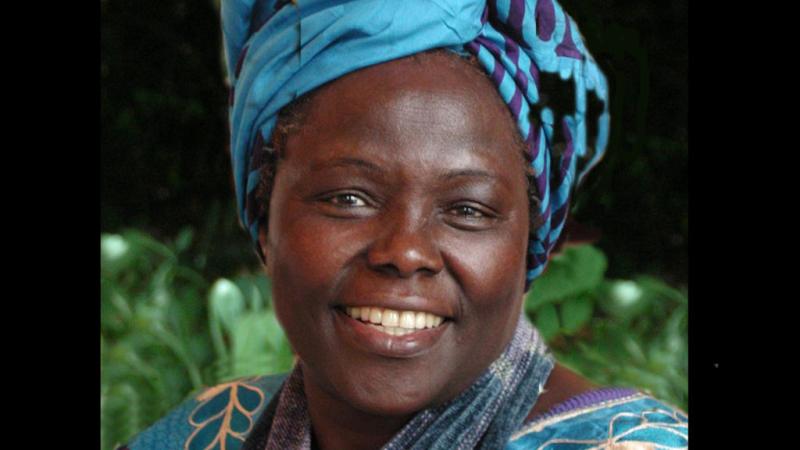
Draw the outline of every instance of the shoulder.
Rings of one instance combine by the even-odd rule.
[[[688,416],[681,410],[646,394],[631,389],[615,388],[602,388],[581,394],[558,405],[548,412],[525,424],[511,439],[505,450],[519,450],[533,448],[548,450],[595,448],[633,449],[644,448],[688,448]]]
[[[240,448],[255,422],[271,398],[279,389],[287,374],[280,374],[238,379],[207,388],[186,400],[157,422],[131,439],[127,445],[122,446],[119,450],[189,450],[211,448],[216,443],[222,448],[233,450]]]

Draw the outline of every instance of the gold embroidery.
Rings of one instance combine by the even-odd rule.
[[[537,450],[542,450],[553,444],[597,444],[586,450],[646,450],[667,449],[671,450],[688,449],[688,446],[677,447],[641,441],[620,441],[636,431],[647,429],[657,429],[674,434],[688,441],[688,434],[678,428],[688,427],[688,423],[678,417],[678,411],[670,411],[662,409],[650,409],[639,414],[627,412],[622,412],[615,415],[609,423],[608,438],[604,440],[587,440],[560,438],[550,439],[539,446]],[[630,417],[638,419],[642,419],[642,423],[623,432],[614,437],[614,427],[617,420],[625,417]],[[653,414],[665,415],[675,420],[675,423],[650,422],[647,416]]]
[[[189,416],[189,422],[195,429],[184,444],[184,450],[193,450],[192,443],[197,434],[212,422],[222,417],[222,421],[213,440],[203,450],[213,448],[217,443],[220,450],[226,450],[226,438],[229,436],[244,442],[244,437],[251,431],[253,424],[253,414],[257,411],[264,401],[264,394],[257,388],[247,383],[254,381],[257,378],[250,378],[221,384],[208,389],[197,397],[199,403],[193,410]],[[227,404],[216,413],[199,423],[194,420],[194,415],[211,400],[227,390],[229,391],[229,399]],[[250,410],[244,407],[240,402],[238,396],[239,389],[245,389],[256,393],[259,399],[258,404]],[[248,424],[247,429],[243,432],[237,432],[231,429],[231,420],[234,412],[238,412],[247,418]]]

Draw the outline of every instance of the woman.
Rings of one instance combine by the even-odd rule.
[[[231,149],[240,215],[272,282],[275,310],[299,359],[289,376],[251,378],[211,387],[135,438],[126,448],[324,449],[679,448],[688,446],[688,419],[680,411],[636,391],[598,387],[557,364],[522,311],[523,294],[542,271],[563,227],[573,185],[601,158],[607,139],[608,121],[606,81],[588,54],[573,22],[551,1],[380,1],[222,2],[223,27],[231,86]],[[552,98],[573,91],[572,110],[554,111]],[[589,117],[588,96],[602,104],[598,117]]]

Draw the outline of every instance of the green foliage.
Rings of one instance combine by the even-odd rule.
[[[197,243],[191,230],[183,229],[173,241],[163,243],[135,229],[116,234],[101,234],[101,449],[113,449],[154,422],[200,388],[251,375],[288,372],[294,356],[273,310],[269,280],[259,272],[213,279],[202,272],[205,246]],[[607,259],[600,250],[587,245],[567,248],[562,254],[553,257],[545,273],[535,282],[526,299],[525,310],[548,341],[560,361],[600,384],[646,388],[658,397],[687,408],[687,319],[688,301],[685,294],[652,277],[638,277],[632,280],[613,280],[605,278]]]
[[[601,385],[627,386],[645,389],[655,396],[684,409],[688,409],[688,299],[685,293],[670,287],[656,278],[643,276],[630,280],[605,279],[606,258],[597,248],[587,245],[566,248],[562,254],[553,256],[545,272],[534,283],[526,298],[526,312],[552,348],[558,360]]]
[[[164,244],[139,231],[131,230],[118,234],[101,234],[101,449],[112,449],[151,424],[198,389],[242,376],[285,372],[291,367],[293,354],[272,310],[267,281],[264,276],[245,274],[233,280],[219,279],[212,284],[206,281],[199,269],[199,262],[189,264],[184,254],[192,244],[193,232],[184,228],[173,242]],[[190,258],[198,262],[203,258]]]

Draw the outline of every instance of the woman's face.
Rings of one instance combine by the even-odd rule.
[[[329,396],[368,413],[386,416],[406,415],[449,400],[469,386],[503,350],[511,338],[520,313],[524,284],[529,209],[523,157],[513,135],[517,132],[509,112],[487,78],[447,56],[434,54],[424,63],[410,59],[397,60],[352,73],[320,89],[309,104],[302,129],[289,136],[272,190],[268,230],[261,230],[261,245],[265,254],[278,316],[303,364],[306,378]]]

